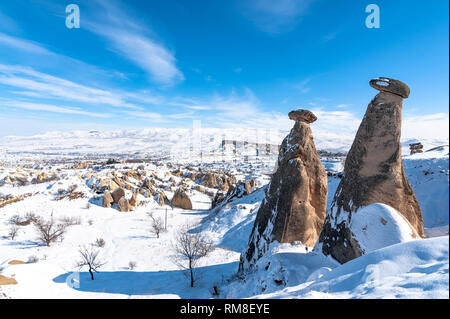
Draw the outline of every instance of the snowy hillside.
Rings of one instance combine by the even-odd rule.
[[[251,193],[225,201],[210,209],[214,196],[221,190],[209,184],[207,177],[196,178],[189,174],[201,174],[201,170],[194,164],[179,166],[164,162],[108,165],[100,164],[76,168],[66,164],[49,164],[36,170],[7,164],[0,168],[0,192],[4,198],[27,196],[0,208],[0,279],[16,280],[16,284],[0,286],[0,298],[448,298],[449,161],[448,146],[430,152],[404,156],[405,171],[421,206],[427,234],[430,238],[423,240],[412,239],[397,216],[391,214],[391,209],[377,204],[367,208],[373,210],[373,220],[355,220],[355,227],[385,227],[379,222],[382,217],[398,236],[367,241],[367,254],[343,265],[298,243],[278,245],[274,242],[269,253],[259,261],[257,270],[244,276],[237,275],[240,254],[244,250],[269,179],[263,166],[251,164],[251,173],[242,171],[242,162],[223,163],[222,169],[234,175],[237,181],[255,181]],[[102,207],[101,185],[102,179],[127,173],[138,172],[152,177],[156,193],[153,197],[144,192],[137,194],[139,204],[130,213],[119,212],[115,205],[111,208]],[[199,260],[194,288],[190,287],[186,272],[180,267],[173,248],[180,229],[185,225],[189,226],[191,234],[200,234],[212,240],[214,251]],[[47,221],[51,218],[70,224],[62,240],[47,247],[37,239],[38,233],[32,222],[26,220],[32,216],[39,216]],[[104,264],[92,281],[85,267],[79,274],[79,287],[67,284],[70,278],[77,278],[79,250],[83,246],[96,248]],[[158,203],[158,195],[162,190],[170,200],[180,186],[185,187],[193,205],[192,211]],[[328,204],[331,203],[343,166],[340,160],[323,156],[322,159],[329,172]],[[167,219],[167,231],[161,233],[160,238],[150,231],[152,223],[149,212],[156,218]],[[59,177],[40,183],[29,181],[42,171],[49,177],[54,173]],[[76,184],[74,195],[82,194],[81,198],[58,198]],[[10,145],[28,145],[34,151],[31,140],[11,140]],[[137,177],[131,175],[123,180],[126,185],[139,185]],[[15,222],[19,231],[13,240],[9,235]],[[86,136],[86,143],[98,143],[109,140],[103,136],[94,142]],[[134,193],[126,187],[125,195],[128,199]],[[102,238],[105,244],[102,248],[95,243]],[[177,136],[166,135],[167,140],[176,140]],[[104,150],[113,151],[111,142]],[[120,140],[126,144],[126,136]]]

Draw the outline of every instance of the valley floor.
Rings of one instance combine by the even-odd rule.
[[[267,176],[259,179],[259,190],[210,211],[211,198],[204,193],[192,192],[193,210],[173,209],[169,206],[161,207],[154,201],[148,201],[131,212],[123,213],[114,208],[102,208],[101,199],[89,198],[55,201],[49,193],[55,192],[55,182],[20,187],[2,186],[0,191],[15,195],[29,193],[35,194],[24,200],[0,208],[0,250],[0,275],[17,280],[16,285],[0,285],[0,298],[382,298],[449,298],[448,173],[448,147],[444,156],[440,153],[433,157],[405,157],[405,167],[423,210],[427,234],[430,238],[405,242],[379,249],[341,266],[330,258],[299,244],[273,244],[270,252],[258,262],[260,266],[254,271],[243,276],[236,276],[240,253],[244,250],[259,206],[263,197]],[[183,225],[189,225],[192,233],[200,232],[213,240],[215,248],[211,254],[201,259],[196,274],[195,288],[191,288],[187,273],[178,266],[173,248],[176,235]],[[63,240],[47,248],[36,240],[37,235],[32,224],[20,227],[17,237],[13,240],[7,237],[10,226],[9,219],[16,214],[23,215],[30,212],[45,218],[74,218],[80,221],[68,228]],[[79,247],[93,245],[98,238],[104,239],[105,244],[99,255],[105,264],[92,282],[86,268],[80,271],[75,266],[79,258]],[[151,218],[146,214],[150,212],[164,220],[167,213],[167,230],[158,238],[150,232]],[[79,188],[89,192],[86,182],[78,179],[75,171],[63,184],[80,183]],[[340,179],[332,175],[329,182],[331,197]],[[20,260],[28,263],[10,265],[11,260]],[[37,262],[26,262],[36,256]],[[214,295],[214,285],[220,294]]]

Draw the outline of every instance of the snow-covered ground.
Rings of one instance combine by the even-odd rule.
[[[92,181],[81,177],[89,173],[89,169],[67,169],[67,165],[54,165],[43,170],[61,170],[66,176],[60,180],[24,186],[0,185],[0,193],[14,195],[35,194],[21,201],[0,208],[0,275],[16,279],[17,285],[0,285],[0,298],[272,298],[449,298],[449,254],[448,250],[449,200],[449,163],[448,146],[430,152],[404,156],[405,171],[421,205],[427,235],[431,238],[418,240],[408,237],[403,228],[398,230],[398,241],[386,240],[371,246],[367,254],[343,265],[299,244],[273,244],[269,253],[258,262],[259,267],[254,272],[238,276],[237,272],[240,253],[244,250],[269,178],[263,171],[263,166],[252,164],[253,174],[239,172],[241,163],[227,162],[222,165],[222,169],[231,169],[238,179],[256,179],[257,191],[210,210],[211,197],[192,188],[189,192],[193,205],[192,211],[160,205],[151,198],[138,197],[145,203],[130,213],[122,213],[113,208],[103,208],[100,200],[89,186]],[[175,261],[173,246],[178,230],[186,224],[190,225],[191,233],[202,233],[213,241],[215,248],[213,252],[200,260],[195,287],[191,288],[186,274]],[[19,233],[14,240],[8,239],[9,219],[14,215],[25,216],[29,212],[48,219],[52,216],[57,219],[72,217],[82,222],[68,228],[63,240],[47,247],[38,242],[35,227],[31,224],[19,227]],[[81,270],[79,287],[66,284],[67,278],[77,278],[79,247],[92,245],[99,237],[105,240],[105,246],[98,249],[100,258],[105,264],[92,282],[86,269]],[[0,147],[8,154],[15,148],[39,153],[44,136],[35,139],[12,139]],[[151,220],[146,213],[151,212],[157,217],[165,218],[167,210],[167,230],[158,238],[150,232]],[[78,185],[77,190],[89,195],[85,198],[54,200],[60,188],[65,188],[74,184]],[[149,176],[154,171],[164,181],[177,177],[165,175],[167,167],[144,164]],[[328,201],[330,204],[340,178],[330,173]],[[332,172],[342,170],[341,160],[329,159],[323,162]],[[395,221],[387,207],[373,212],[374,216]],[[0,167],[0,181],[17,168],[10,164]],[[100,140],[105,143],[105,153],[122,149],[106,143],[108,139],[102,136]],[[8,264],[12,260],[28,261],[34,255],[39,261],[15,265]],[[133,150],[136,140],[127,144],[126,137],[115,137]],[[170,199],[174,193],[168,188],[165,193]],[[134,150],[145,149],[149,144],[144,143]],[[52,143],[57,147],[59,138],[55,135]],[[136,168],[137,164],[120,164],[119,168],[126,165]],[[219,296],[214,295],[214,285],[219,289]],[[130,269],[130,262],[136,263],[135,269]],[[167,140],[177,140],[177,133]],[[60,148],[69,147],[61,143]],[[92,139],[86,136],[86,143]]]

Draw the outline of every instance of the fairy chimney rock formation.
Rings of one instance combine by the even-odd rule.
[[[345,162],[344,173],[336,192],[318,241],[316,249],[321,249],[325,255],[330,255],[341,264],[365,254],[351,228],[352,215],[357,214],[360,208],[377,203],[386,204],[397,210],[410,226],[413,237],[424,237],[424,228],[421,211],[418,202],[405,174],[401,154],[401,143],[402,101],[409,96],[410,91],[407,85],[397,80],[385,78],[380,78],[369,81],[371,86],[380,91],[370,103],[363,118]]]
[[[298,241],[311,248],[317,240],[326,215],[327,183],[327,175],[318,155],[313,140],[310,124],[317,120],[316,116],[308,110],[296,110],[289,113],[289,118],[295,121],[295,125],[283,141],[280,147],[276,170],[266,191],[264,199],[258,211],[246,251],[241,257],[239,271],[253,267],[254,263],[267,251],[271,242],[276,241],[283,243]]]

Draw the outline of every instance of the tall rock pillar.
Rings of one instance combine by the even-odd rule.
[[[402,101],[409,96],[410,91],[407,85],[399,81],[386,78],[380,78],[369,81],[371,86],[380,91],[370,103],[358,130],[354,141],[345,161],[344,174],[338,187],[319,238],[318,246],[325,255],[330,255],[338,261],[343,263],[360,256],[364,253],[361,249],[349,226],[353,214],[358,214],[358,209],[375,203],[380,203],[388,205],[396,209],[412,228],[414,237],[424,237],[424,228],[421,211],[418,202],[405,174],[401,154],[401,146],[400,142],[402,117]]]
[[[289,113],[289,118],[296,122],[290,133],[283,141],[280,147],[276,170],[266,191],[265,197],[258,211],[246,251],[241,257],[239,269],[241,271],[250,267],[267,251],[271,242],[276,240],[281,243],[299,241],[312,248],[317,240],[326,215],[327,183],[327,175],[318,155],[313,140],[310,124],[317,120],[316,116],[308,110],[297,110]]]

